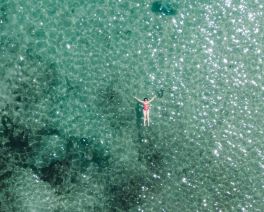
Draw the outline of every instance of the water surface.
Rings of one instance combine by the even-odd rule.
[[[0,0],[0,100],[1,118],[0,133],[1,149],[0,163],[1,211],[167,211],[264,211],[263,172],[264,165],[263,120],[264,116],[263,103],[263,41],[264,3],[260,1],[234,1],[230,0],[210,1],[153,1],[65,0],[61,1],[37,0]],[[151,127],[142,127],[142,108],[132,97],[149,98],[155,95],[159,97],[151,104]]]

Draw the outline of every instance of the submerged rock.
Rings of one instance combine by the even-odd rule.
[[[164,94],[164,89],[161,89],[157,91],[156,94],[158,98],[162,98]]]
[[[41,137],[41,140],[32,144],[32,148],[34,152],[34,154],[28,159],[28,163],[33,166],[39,169],[46,167],[47,167],[54,162],[63,160],[66,156],[66,149],[65,151],[66,142],[63,138],[57,135],[46,135]]]
[[[0,22],[1,24],[9,22],[8,21],[8,17],[7,19],[8,15],[7,13],[8,9],[7,5],[3,4],[5,5],[1,5],[0,8]]]
[[[121,179],[122,181],[110,186],[109,191],[111,195],[111,197],[110,206],[113,211],[117,211],[115,210],[118,209],[118,211],[127,211],[130,209],[143,202],[142,193],[142,186],[143,188],[148,187],[150,187],[148,180],[149,176],[148,175],[140,174],[131,175],[127,174],[126,177],[125,177]]]
[[[173,5],[167,2],[163,1],[156,1],[152,3],[151,11],[155,13],[157,13],[168,16],[175,15],[176,15],[176,10],[173,6]]]
[[[18,152],[22,152],[29,151],[30,149],[28,141],[28,134],[29,134],[28,130],[21,128],[20,127],[15,125],[12,120],[8,116],[4,115],[1,120],[3,128],[3,134],[8,140],[8,141],[5,145],[9,147],[13,150]]]
[[[62,161],[57,161],[52,163],[48,166],[40,169],[41,171],[41,179],[48,182],[52,185],[61,185],[61,184],[69,182],[71,179],[71,175],[69,174],[70,170],[70,165],[68,161],[66,160],[60,160]]]
[[[67,157],[72,161],[72,166],[77,169],[81,170],[85,169],[90,166],[91,163],[95,163],[100,167],[102,168],[108,165],[109,155],[108,151],[108,147],[99,142],[98,141],[97,139],[89,137],[90,138],[79,138],[71,137],[68,141],[68,143],[66,149],[67,153]]]
[[[1,211],[56,211],[57,204],[55,203],[58,201],[54,189],[50,185],[43,181],[34,173],[33,173],[31,169],[27,169],[21,168],[16,167],[13,171],[11,177],[4,181],[6,188],[6,195],[0,192],[1,194]]]

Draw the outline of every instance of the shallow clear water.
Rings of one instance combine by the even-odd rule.
[[[0,165],[0,211],[202,211],[264,211],[264,160],[263,123],[264,113],[262,101],[264,88],[263,77],[264,2],[259,0],[247,1],[222,0],[218,1],[133,1],[121,0],[117,1],[101,0],[28,1],[0,0],[0,103],[1,115],[0,138],[1,144]],[[155,96],[159,97],[151,105],[151,127],[143,127],[142,108],[132,97],[142,98]]]

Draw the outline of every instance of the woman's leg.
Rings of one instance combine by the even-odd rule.
[[[144,126],[146,126],[147,116],[147,111],[143,110],[144,118]]]
[[[150,122],[149,114],[150,110],[147,110],[146,113],[146,118],[148,123],[148,127]]]

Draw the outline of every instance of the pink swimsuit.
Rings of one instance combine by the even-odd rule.
[[[143,103],[143,110],[148,111],[149,109],[149,104],[147,103]]]

